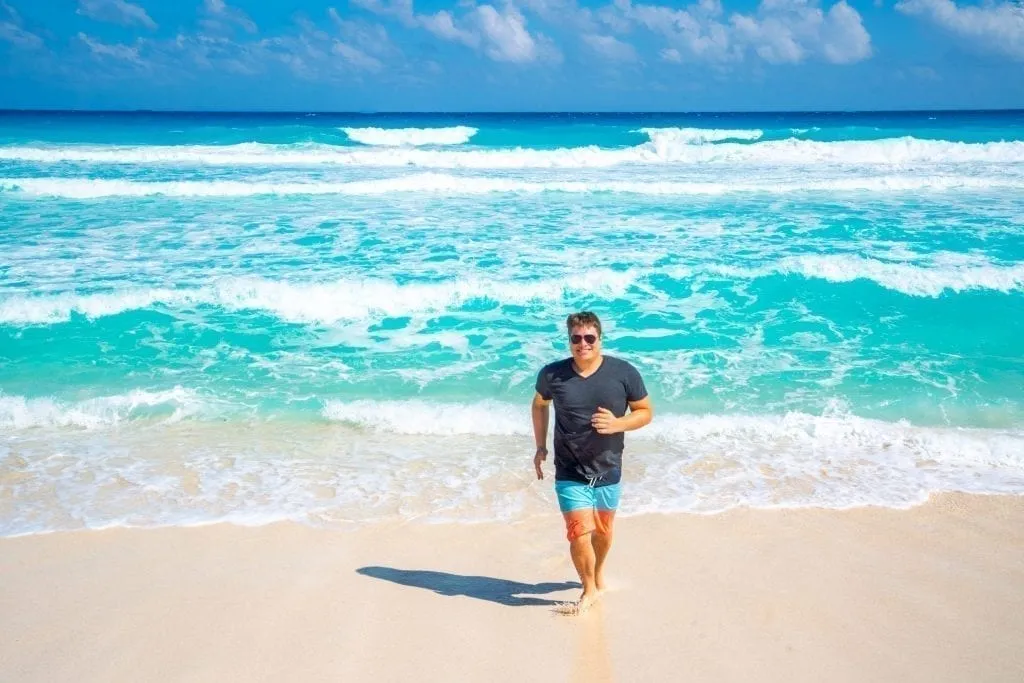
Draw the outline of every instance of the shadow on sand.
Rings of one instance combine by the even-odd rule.
[[[453,596],[463,595],[508,606],[532,606],[557,605],[563,602],[541,598],[527,597],[518,597],[522,594],[542,594],[582,587],[578,582],[554,582],[530,584],[482,576],[468,576],[428,570],[407,570],[376,566],[369,566],[356,569],[359,574],[403,585],[427,589],[442,595]]]

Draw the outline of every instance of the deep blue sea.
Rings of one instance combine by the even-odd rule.
[[[0,113],[0,536],[64,529],[290,520],[340,527],[377,520],[511,520],[555,512],[551,480],[534,482],[529,405],[538,368],[569,353],[563,319],[572,310],[593,309],[605,321],[605,352],[627,359],[642,371],[657,409],[652,426],[627,435],[623,512],[714,512],[736,507],[911,507],[937,491],[1024,493],[1024,112],[917,113],[437,115]]]

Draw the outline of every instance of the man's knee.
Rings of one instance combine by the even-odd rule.
[[[595,533],[610,538],[613,531],[614,517],[615,511],[598,510],[594,516],[595,528]]]
[[[588,535],[594,532],[596,527],[596,522],[595,517],[591,511],[585,510],[579,510],[564,513],[564,517],[566,528],[566,538],[570,543],[577,539]]]

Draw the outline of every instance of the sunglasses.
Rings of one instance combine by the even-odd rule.
[[[570,340],[572,344],[577,345],[581,343],[582,341],[586,341],[587,344],[592,345],[596,342],[598,338],[596,335],[592,334],[581,335],[577,334],[570,335]]]

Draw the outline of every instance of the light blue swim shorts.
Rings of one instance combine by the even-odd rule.
[[[554,483],[560,511],[564,513],[582,509],[594,509],[604,511],[614,511],[618,508],[621,492],[621,483],[596,487],[592,487],[585,483],[567,480],[559,480]]]

